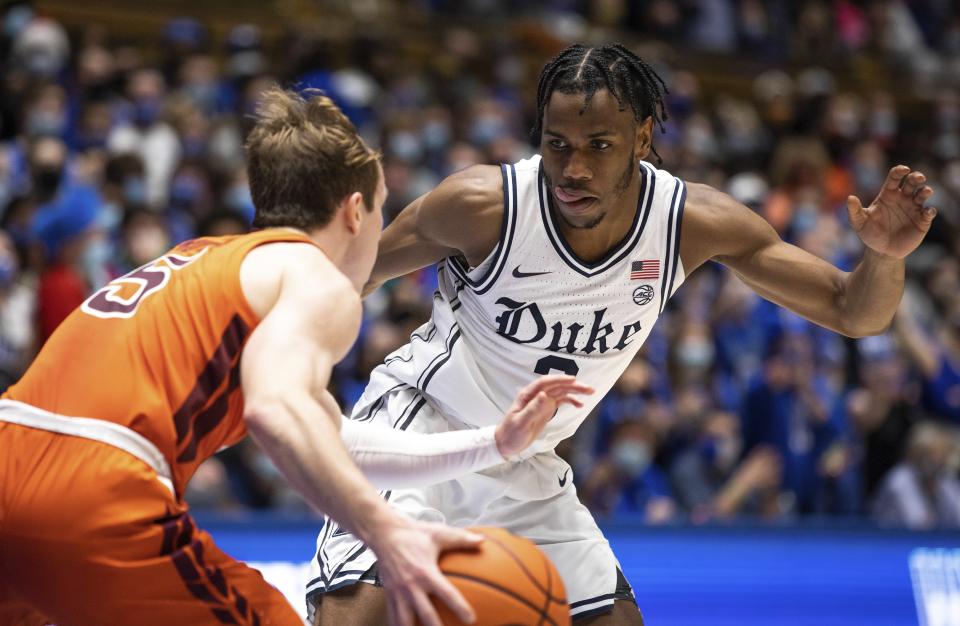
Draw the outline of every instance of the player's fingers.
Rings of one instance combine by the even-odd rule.
[[[918,188],[915,192],[913,196],[914,201],[921,205],[934,194],[934,190],[930,186],[923,185]]]
[[[866,217],[865,211],[860,201],[856,196],[850,195],[847,200],[847,206],[848,214],[851,224],[855,229],[859,229]]]
[[[547,387],[542,390],[549,398],[555,400],[564,396],[575,394],[589,395],[593,393],[593,388],[578,382],[571,382],[567,383],[560,383]]]
[[[438,575],[431,581],[432,585],[431,593],[435,595],[451,609],[462,622],[469,624],[474,623],[476,617],[473,609],[462,594],[447,578],[442,575]]]
[[[584,404],[575,397],[571,396],[566,396],[559,399],[557,402],[558,405],[565,404],[569,404],[577,408],[582,408]]]
[[[901,187],[901,191],[908,196],[913,196],[917,190],[926,180],[925,175],[920,172],[914,171],[909,174],[902,180]]]
[[[464,529],[456,528],[440,524],[433,525],[432,534],[435,543],[441,552],[450,549],[476,549],[484,539],[484,535]]]
[[[411,602],[419,620],[420,626],[443,626],[435,608],[428,598],[426,594],[416,589],[410,593]]]
[[[527,393],[527,399],[534,397],[538,392],[551,387],[564,384],[568,384],[575,381],[574,377],[566,375],[546,375],[535,380],[525,387],[523,391]]]
[[[392,626],[413,626],[414,621],[412,611],[400,592],[388,593],[388,623]]]
[[[889,190],[895,190],[899,188],[904,177],[905,177],[910,173],[910,168],[904,165],[897,165],[889,170],[887,178],[884,187]]]
[[[522,406],[531,401],[544,387],[548,387],[556,383],[573,379],[573,377],[565,375],[545,375],[538,378],[527,385],[517,394],[517,402]]]
[[[577,382],[573,382],[569,383],[563,383],[552,386],[545,390],[550,397],[558,397],[562,395],[580,394],[585,395],[591,395],[594,391],[594,389],[588,385]]]

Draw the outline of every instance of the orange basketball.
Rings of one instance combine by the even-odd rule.
[[[516,536],[501,528],[482,527],[470,529],[485,535],[486,539],[476,551],[457,550],[444,553],[439,560],[439,568],[461,592],[474,609],[477,616],[476,626],[570,626],[571,620],[564,585],[552,561],[530,540]],[[442,603],[435,603],[444,625],[459,626],[463,623]]]

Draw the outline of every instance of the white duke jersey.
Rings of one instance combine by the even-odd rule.
[[[369,419],[381,408],[383,395],[392,388],[413,387],[451,421],[451,429],[499,423],[520,389],[542,374],[567,373],[596,388],[595,394],[584,399],[584,408],[563,405],[524,457],[551,449],[573,433],[620,376],[648,336],[669,298],[685,279],[679,256],[679,239],[686,191],[683,181],[642,161],[639,166],[640,196],[633,223],[625,238],[602,258],[592,263],[579,259],[564,238],[548,203],[548,193],[539,155],[512,165],[502,165],[504,210],[499,243],[479,267],[470,269],[461,257],[449,257],[438,264],[439,289],[434,295],[432,318],[411,335],[411,342],[391,354],[372,374],[371,381],[354,410],[353,419]],[[400,417],[394,427],[406,429],[416,412],[414,408]]]

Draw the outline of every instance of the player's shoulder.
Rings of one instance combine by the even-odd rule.
[[[723,219],[724,215],[728,217],[739,208],[739,204],[729,195],[707,184],[691,182],[686,182],[685,219],[710,221]]]
[[[456,198],[459,205],[465,207],[474,209],[500,206],[502,202],[503,181],[500,166],[480,164],[468,167],[453,173],[443,180],[433,193],[442,197]]]
[[[256,313],[262,318],[273,306],[284,289],[304,301],[304,306],[323,310],[333,308],[346,312],[361,308],[360,296],[350,281],[317,246],[306,242],[287,242],[268,242],[255,248],[248,253],[241,267],[241,281],[245,295]]]

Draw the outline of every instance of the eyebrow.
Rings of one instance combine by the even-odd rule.
[[[612,130],[601,130],[587,135],[587,139],[592,139],[605,136],[610,137],[614,136],[618,133]],[[563,139],[567,139],[564,135],[555,131],[548,129],[544,129],[543,134],[552,136]]]

